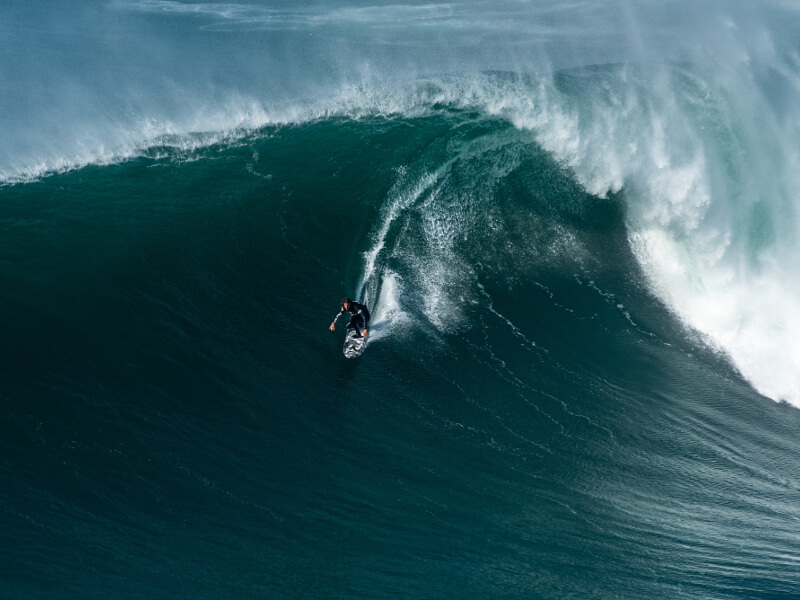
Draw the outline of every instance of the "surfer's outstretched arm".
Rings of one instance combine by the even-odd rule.
[[[342,306],[341,310],[336,314],[333,320],[333,321],[329,327],[330,330],[333,331],[335,330],[335,323],[345,310],[344,306]]]

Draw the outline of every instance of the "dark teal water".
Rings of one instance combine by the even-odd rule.
[[[0,188],[0,470],[0,596],[7,598],[760,598],[793,598],[800,588],[800,412],[762,396],[654,296],[628,241],[626,188],[602,198],[592,195],[528,133],[481,114],[442,106],[422,117],[326,118],[300,125],[263,128],[230,141],[187,150],[165,144],[124,162],[91,166]],[[340,298],[363,290],[373,312],[374,328],[366,353],[355,361],[341,356],[342,328],[327,330]]]

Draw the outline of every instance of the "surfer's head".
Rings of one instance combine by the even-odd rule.
[[[347,297],[345,297],[342,301],[342,305],[345,309],[349,309],[352,303],[351,299]]]

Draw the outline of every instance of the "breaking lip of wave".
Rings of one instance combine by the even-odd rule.
[[[250,137],[267,127],[298,125],[333,118],[407,117],[412,118],[427,116],[448,109],[474,109],[493,117],[508,117],[526,107],[533,108],[529,86],[521,78],[488,73],[478,76],[463,77],[459,76],[421,80],[411,84],[345,85],[328,97],[301,103],[267,106],[256,100],[235,96],[222,107],[204,107],[180,118],[145,117],[127,124],[109,124],[102,130],[82,132],[72,140],[53,140],[52,151],[13,152],[13,162],[0,165],[0,185],[23,183],[93,165],[110,165],[141,157],[172,157],[178,159],[191,158],[192,153],[211,146],[233,144]],[[523,125],[530,125],[530,118]]]
[[[0,164],[0,185],[20,184],[35,181],[51,175],[64,173],[89,166],[105,166],[124,162],[142,157],[191,160],[197,152],[212,146],[234,144],[251,135],[259,129],[274,124],[280,124],[280,120],[273,119],[256,103],[232,102],[228,109],[213,111],[202,111],[190,117],[179,120],[152,118],[143,118],[131,124],[117,124],[108,126],[102,131],[84,131],[74,140],[53,141],[53,150],[47,151],[40,149],[31,153],[23,163]],[[58,152],[65,145],[68,149]]]

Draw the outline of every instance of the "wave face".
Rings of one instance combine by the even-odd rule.
[[[2,380],[0,420],[4,483],[0,496],[0,537],[7,554],[0,577],[10,597],[405,597],[790,598],[798,590],[800,306],[797,212],[800,64],[792,44],[800,27],[796,8],[778,3],[615,4],[572,3],[366,5],[324,2],[310,5],[121,1],[71,6],[9,3],[0,32],[2,64],[0,170]],[[342,321],[334,334],[326,328],[344,294],[365,299],[374,315],[369,348],[356,362],[341,356]]]

